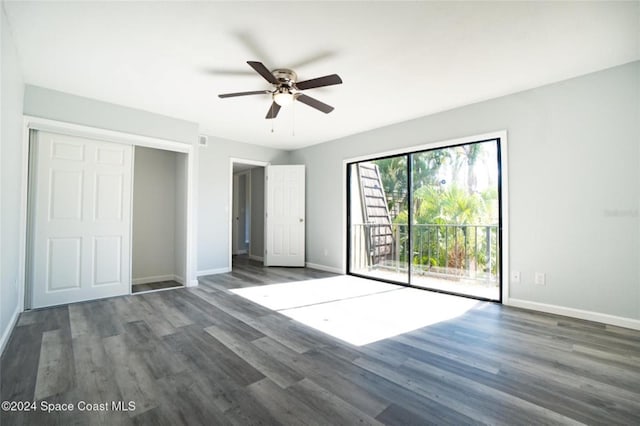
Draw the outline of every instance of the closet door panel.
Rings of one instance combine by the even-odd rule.
[[[37,132],[35,168],[36,175],[31,187],[33,204],[32,209],[33,224],[31,229],[32,257],[31,308],[37,308],[125,294],[130,293],[130,252],[132,161],[132,146],[123,145],[45,132]]]

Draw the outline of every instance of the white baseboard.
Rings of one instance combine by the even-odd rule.
[[[305,266],[308,268],[315,269],[323,271],[330,272],[338,274],[343,274],[343,271],[339,268],[318,264],[307,262],[306,261]]]
[[[6,328],[3,332],[0,338],[0,355],[3,353],[7,343],[16,324],[20,313],[20,308],[17,306]]]
[[[503,303],[510,306],[533,310],[570,317],[597,322],[631,329],[640,330],[640,320],[595,312],[535,302],[510,298]]]
[[[264,258],[260,256],[250,254],[249,257],[252,260],[260,261],[260,262],[264,261]]]
[[[134,285],[139,284],[143,284],[175,280],[183,284],[184,280],[181,278],[182,281],[178,281],[177,276],[172,274],[167,274],[169,275],[164,275],[144,277],[132,279],[132,284]]]
[[[235,250],[237,251],[233,252],[233,255],[236,255],[247,254],[247,250]]]
[[[208,275],[212,275],[226,273],[231,271],[231,267],[222,267],[224,268],[219,268],[211,269],[207,270],[197,271],[197,275],[198,277]]]
[[[173,275],[173,280],[183,285],[185,285],[185,281],[184,277],[179,276],[177,275]]]
[[[199,283],[197,279],[196,279],[189,281],[189,283],[185,286],[188,287],[196,287],[200,284]]]

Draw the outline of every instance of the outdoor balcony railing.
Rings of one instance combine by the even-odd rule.
[[[412,276],[417,275],[474,280],[489,282],[498,282],[498,274],[500,270],[498,225],[454,224],[416,224],[411,226],[412,246],[409,250],[408,231],[410,227],[406,224],[356,224],[351,226],[350,240],[350,267],[352,272],[363,271],[381,270],[406,274],[410,262]]]

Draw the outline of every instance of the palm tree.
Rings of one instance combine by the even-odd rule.
[[[473,193],[476,191],[477,183],[477,177],[475,171],[475,165],[480,153],[484,151],[482,149],[483,145],[478,143],[466,145],[462,147],[464,153],[466,157],[467,169],[467,188],[469,193]]]
[[[373,161],[378,167],[383,186],[387,199],[388,207],[390,212],[398,212],[406,209],[407,197],[407,173],[406,156],[395,157],[378,160]]]

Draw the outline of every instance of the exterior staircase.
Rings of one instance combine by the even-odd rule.
[[[369,162],[364,162],[357,165],[358,175],[362,197],[362,204],[368,237],[366,241],[370,262],[370,266],[374,266],[386,260],[390,260],[393,256],[394,240],[392,225],[385,193],[380,176],[379,170],[376,164]]]

